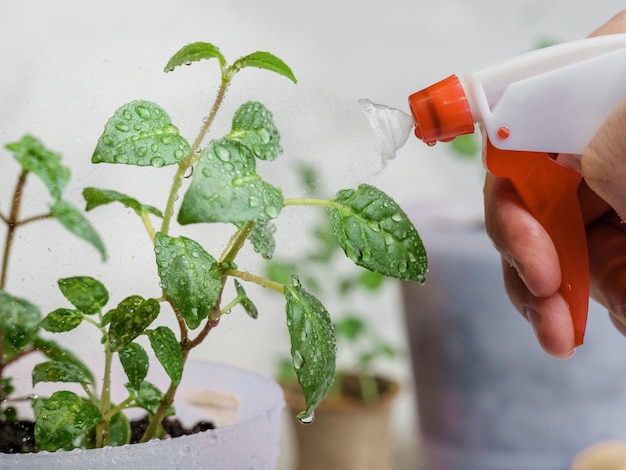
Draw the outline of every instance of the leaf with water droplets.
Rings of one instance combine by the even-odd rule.
[[[132,295],[121,301],[115,309],[111,311],[108,336],[111,349],[115,352],[119,351],[125,347],[148,328],[158,315],[160,310],[160,303],[155,299],[145,299],[137,295]]]
[[[246,67],[253,67],[268,70],[284,76],[293,82],[298,83],[290,67],[281,59],[271,53],[263,51],[256,51],[246,56],[239,58],[230,66],[231,76],[240,70]]]
[[[157,410],[163,397],[163,393],[153,384],[144,380],[141,384],[139,388],[135,388],[129,383],[125,384],[125,387],[134,398],[136,402],[137,406],[147,411],[150,416],[153,416]],[[174,408],[170,406],[165,416],[170,416],[174,414]]]
[[[165,72],[171,72],[177,67],[183,65],[189,65],[193,62],[205,59],[217,58],[221,68],[226,68],[226,61],[224,57],[217,47],[210,43],[202,42],[194,42],[186,45],[176,52],[169,60],[164,69]]]
[[[34,431],[35,439],[38,449],[53,452],[69,444],[76,438],[96,425],[101,418],[101,414],[97,406],[69,391],[57,391],[47,399],[36,398],[32,406],[35,414],[35,427]]]
[[[66,278],[58,280],[58,284],[61,291],[65,298],[69,300],[78,310],[85,314],[90,315],[100,312],[107,303],[109,299],[109,292],[101,282],[91,277],[85,276],[75,276],[77,277]]]
[[[258,310],[252,301],[248,296],[240,282],[239,283],[235,278],[234,282],[238,299],[240,304],[251,318],[256,319],[258,318]]]
[[[265,258],[268,259],[272,258],[276,247],[276,243],[274,235],[275,229],[275,225],[270,221],[263,223],[255,223],[253,228],[248,238],[252,244],[256,252],[260,254]],[[243,224],[237,224],[240,229]]]
[[[98,234],[84,215],[75,207],[67,201],[57,200],[51,207],[51,214],[67,229],[75,235],[91,244],[100,254],[103,260],[106,259],[106,250],[103,243]]]
[[[0,329],[3,332],[2,337],[3,357],[0,358],[5,360],[10,359],[17,354],[35,338],[38,330],[41,319],[41,313],[37,307],[24,299],[12,296],[3,290],[0,290]]]
[[[143,166],[161,167],[178,163],[190,152],[190,145],[179,133],[178,128],[172,124],[170,118],[166,112],[155,103],[140,100],[131,102],[120,107],[108,121],[92,156],[92,163],[116,163]]]
[[[399,279],[424,282],[427,266],[426,252],[417,231],[406,215],[395,201],[382,191],[364,183],[355,190],[342,190],[337,193],[330,211],[330,219],[336,238],[348,257],[355,263],[372,271]]]
[[[276,159],[283,151],[280,145],[280,137],[277,129],[273,121],[273,115],[264,105],[258,102],[247,102],[241,106],[234,115],[233,119],[231,132],[228,137],[236,139],[240,141],[250,149],[257,158],[270,161]]]
[[[70,170],[61,164],[61,155],[47,149],[39,140],[34,137],[29,135],[24,135],[20,141],[7,144],[6,148],[11,151],[18,162],[24,169],[37,175],[43,182],[50,192],[54,199],[60,199],[63,191],[70,178]]]
[[[82,370],[82,374],[87,378],[89,383],[94,383],[94,376],[88,367],[72,352],[63,348],[53,341],[39,337],[36,337],[32,343],[37,350],[53,361],[57,362],[70,363]]]
[[[287,323],[291,341],[291,352],[294,368],[305,398],[306,406],[303,416],[311,416],[314,410],[326,396],[334,380],[336,355],[335,342],[335,337],[331,320],[327,311],[318,299],[303,289],[297,281],[285,286]]]
[[[47,361],[36,364],[32,372],[32,385],[34,386],[40,382],[56,382],[77,383],[88,384],[92,381],[89,376],[85,374],[83,369],[74,364],[69,362],[51,361]]]
[[[156,357],[159,361],[170,378],[174,385],[178,385],[182,377],[184,362],[182,351],[174,333],[170,328],[164,326],[160,326],[155,329],[147,332],[149,340]]]
[[[139,215],[147,214],[149,213],[161,218],[164,216],[161,211],[153,206],[141,204],[138,200],[117,191],[88,187],[83,190],[83,197],[87,203],[85,211],[90,211],[96,207],[114,202],[118,202],[122,204],[126,207],[134,210]]]
[[[79,326],[82,322],[84,318],[84,314],[80,311],[63,308],[59,308],[48,314],[42,321],[40,325],[41,328],[49,332],[57,333],[70,331]]]
[[[142,346],[135,342],[131,342],[118,352],[120,361],[132,387],[135,389],[139,389],[147,375],[149,367],[149,358],[146,352]]]
[[[203,152],[194,171],[192,182],[184,197],[178,216],[179,223],[186,224],[204,222],[224,222],[237,224],[251,221],[263,223],[278,216],[283,206],[283,198],[281,190],[263,181],[256,171],[256,160],[251,151],[242,143],[236,140],[224,138],[212,142]]]
[[[197,328],[217,302],[222,288],[221,277],[216,261],[200,244],[186,237],[171,237],[158,231],[155,238],[155,254],[159,275],[163,288],[185,320],[186,325],[191,329]]]

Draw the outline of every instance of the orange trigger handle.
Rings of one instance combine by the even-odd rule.
[[[589,268],[585,227],[577,195],[577,191],[581,180],[581,175],[576,171],[558,162],[545,153],[496,149],[486,137],[485,167],[495,176],[508,178],[531,214],[535,217],[549,234],[555,246],[559,259],[562,276],[560,292],[569,306],[574,328],[575,345],[579,346],[583,341],[587,319],[589,296]]]

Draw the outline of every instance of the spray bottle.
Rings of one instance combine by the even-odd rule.
[[[556,155],[580,155],[608,115],[626,96],[626,33],[575,41],[537,50],[475,73],[465,75],[463,82],[454,75],[410,96],[409,103],[415,123],[415,136],[430,145],[451,140],[457,136],[473,132],[477,122],[483,134],[483,162],[488,171],[497,176],[509,179],[527,208],[548,232],[556,248],[562,274],[560,292],[568,304],[573,321],[576,346],[582,344],[586,325],[589,295],[589,270],[585,228],[576,193],[581,179],[576,158],[563,164]]]

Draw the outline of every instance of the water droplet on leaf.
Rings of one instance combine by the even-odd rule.
[[[304,364],[305,360],[300,352],[296,350],[293,354],[293,365],[296,370],[297,370],[301,369]]]
[[[305,410],[297,415],[297,418],[300,423],[306,425],[313,423],[315,419],[315,413],[312,411],[308,413]]]
[[[131,129],[130,128],[126,123],[121,122],[117,122],[116,124],[115,122],[115,128],[120,131],[123,132],[127,132]]]

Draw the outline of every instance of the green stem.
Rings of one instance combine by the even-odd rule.
[[[149,441],[155,437],[157,428],[165,418],[170,407],[173,403],[178,386],[178,385],[171,382],[168,389],[162,398],[156,411],[145,430],[139,442],[141,443]],[[189,349],[183,349],[183,368],[188,356]]]
[[[247,272],[232,269],[226,271],[225,274],[234,277],[247,281],[252,282],[263,287],[269,288],[278,292],[284,295],[285,289],[283,284],[273,281],[263,277],[252,274]]]
[[[183,180],[189,168],[193,166],[198,161],[200,154],[199,152],[201,144],[209,130],[222,103],[231,79],[223,77],[215,100],[208,117],[204,121],[203,125],[188,154],[179,164],[172,183],[164,214],[161,230],[164,234],[168,233],[171,222],[174,212],[174,205],[177,199],[178,193],[182,185]]]
[[[378,400],[380,394],[376,380],[373,376],[365,373],[359,373],[357,377],[358,377],[359,384],[361,391],[361,395],[362,399],[365,404],[370,404]]]
[[[113,416],[127,408],[133,403],[134,399],[134,398],[130,396],[126,398],[126,399],[116,406],[110,409],[104,416],[105,419],[109,420],[113,418]]]
[[[100,410],[102,417],[96,427],[96,447],[100,448],[108,445],[110,437],[109,435],[110,427],[110,417],[108,420],[106,417],[111,405],[110,399],[111,377],[111,369],[113,353],[110,348],[108,339],[104,342],[105,346],[105,365],[102,389],[100,397]]]
[[[152,242],[153,245],[155,241],[155,230],[151,222],[147,213],[145,212],[141,212],[140,216],[143,224]]]
[[[234,260],[248,237],[254,226],[254,222],[248,222],[243,225],[231,239],[221,255],[219,260],[219,264],[221,264],[234,261]]]
[[[26,178],[28,174],[28,170],[23,169],[19,176],[14,192],[10,212],[8,217],[7,228],[0,278],[0,289],[4,289],[6,285],[9,259],[19,215],[23,189],[26,182]]]
[[[292,198],[290,199],[285,199],[283,204],[286,206],[316,206],[329,207],[329,208],[334,206],[334,202],[332,200],[312,198]]]

